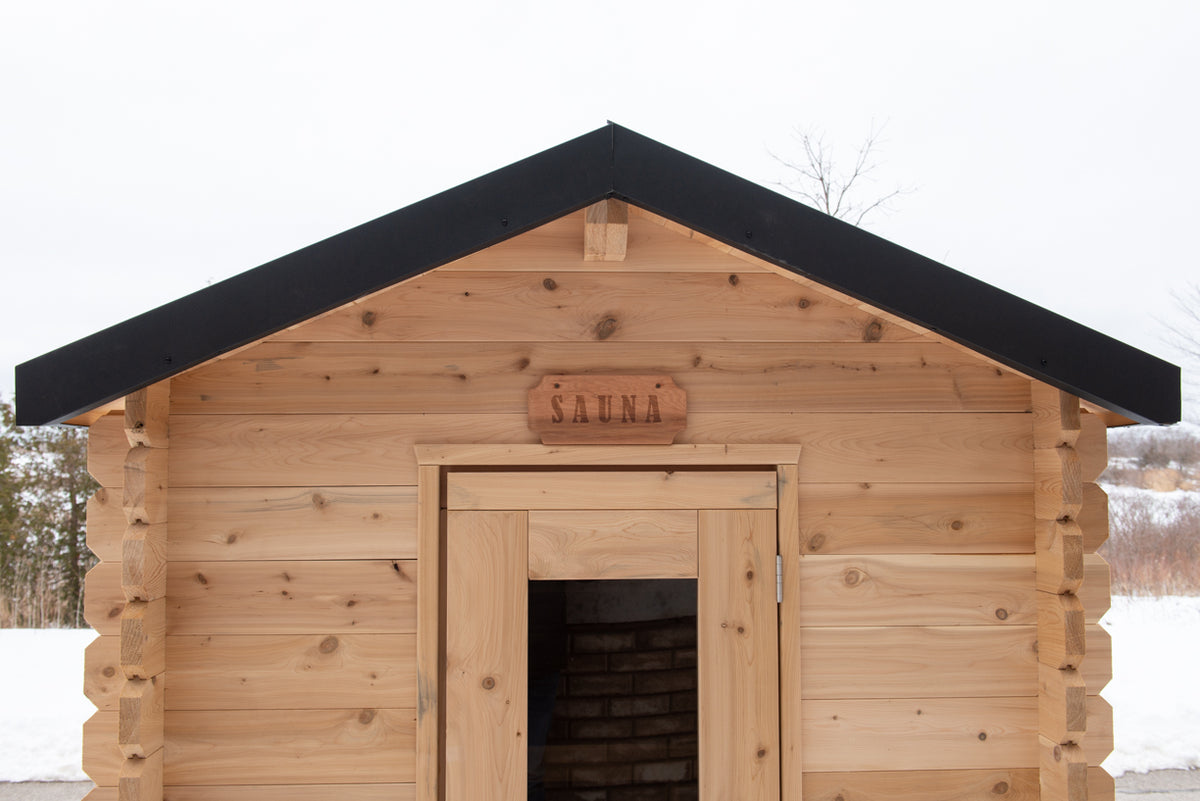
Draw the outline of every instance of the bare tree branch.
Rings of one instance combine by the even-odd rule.
[[[861,198],[878,163],[873,159],[879,148],[881,130],[872,129],[858,148],[850,168],[840,171],[833,149],[826,144],[823,133],[812,130],[796,129],[792,134],[799,143],[802,159],[790,160],[771,152],[772,156],[793,174],[777,184],[819,210],[859,227],[872,212],[890,210],[888,204],[897,197],[914,190],[907,187],[897,187],[872,198]]]

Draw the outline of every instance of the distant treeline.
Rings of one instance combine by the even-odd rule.
[[[17,428],[13,423],[13,411],[11,403],[0,399],[0,628],[25,627],[83,627],[83,578],[96,560],[85,544],[85,513],[87,500],[98,487],[86,470],[86,429],[58,427]]]

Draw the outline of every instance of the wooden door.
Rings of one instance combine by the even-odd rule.
[[[518,801],[526,797],[526,688],[529,579],[696,578],[700,797],[705,801],[779,799],[780,771],[779,701],[776,584],[776,473],[753,471],[628,471],[602,472],[451,472],[446,481],[444,687],[444,784],[446,801]]]

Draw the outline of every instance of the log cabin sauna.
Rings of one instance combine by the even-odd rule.
[[[1105,425],[1179,420],[1178,368],[625,129],[610,125],[47,354],[18,368],[18,422],[90,425],[89,469],[103,487],[88,503],[88,544],[101,560],[87,577],[86,616],[99,635],[87,649],[83,689],[98,709],[84,727],[84,769],[97,785],[89,799],[509,801],[525,798],[531,765],[554,799],[1062,800],[1113,799],[1113,780],[1098,766],[1112,748],[1112,711],[1098,693],[1111,678],[1109,636],[1096,623],[1109,606],[1108,568],[1096,551],[1107,535],[1107,498],[1094,482],[1106,464]]]

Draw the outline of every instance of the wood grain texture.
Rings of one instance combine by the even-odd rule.
[[[122,565],[118,562],[99,562],[85,575],[84,598],[84,619],[97,632],[104,635],[119,635],[121,628],[121,617],[126,601],[121,585]]]
[[[127,451],[124,465],[122,506],[129,523],[140,522],[150,524],[165,522],[167,513],[168,453],[165,449],[142,447],[138,446]]]
[[[87,646],[84,653],[84,694],[99,710],[117,710],[121,689],[125,681],[120,662],[120,637],[112,635],[98,637]]]
[[[88,548],[102,561],[121,562],[122,542],[127,523],[122,506],[122,489],[118,488],[100,488],[88,499],[86,507],[86,536]]]
[[[124,427],[129,447],[142,447],[167,448],[169,433],[170,392],[170,380],[165,380],[131,393],[125,398],[124,409]]]
[[[1026,768],[1038,766],[1036,698],[951,699],[928,698],[893,700],[807,700],[804,705],[804,747],[806,774],[823,771],[870,771]]]
[[[1107,469],[1108,463],[1107,438],[1107,427],[1101,418],[1093,414],[1083,414],[1081,418],[1081,433],[1076,447],[1080,458],[1081,477],[1084,482],[1093,482]]]
[[[1033,381],[1031,388],[1035,447],[1040,448],[1075,447],[1080,434],[1080,405],[1077,397],[1039,381]]]
[[[412,709],[361,708],[344,710],[171,711],[165,717],[166,736],[164,780],[167,785],[188,785],[386,783],[412,782],[414,773],[415,713]]]
[[[1037,671],[1036,630],[1034,626],[905,626],[870,628],[805,628],[803,634],[801,693],[806,700],[819,699],[954,697],[1012,697],[1037,695]]]
[[[724,508],[776,508],[776,477],[774,472],[712,471],[646,471],[592,472],[538,471],[504,473],[498,472],[455,472],[447,478],[446,503],[448,509],[507,510],[667,509]]]
[[[699,577],[697,631],[699,731],[699,784],[710,797],[764,801],[780,798],[780,768],[778,622],[775,589],[776,520],[774,510],[699,511]]]
[[[120,627],[121,667],[127,679],[147,679],[162,673],[165,668],[165,640],[167,607],[165,599],[159,598],[151,601],[131,601],[126,604],[121,616]]]
[[[1027,625],[1037,620],[1034,599],[1034,557],[1026,555],[916,555],[806,556],[800,566],[801,602],[800,621],[803,626]]]
[[[1092,554],[1107,540],[1109,532],[1109,510],[1107,493],[1096,483],[1085,483],[1083,486],[1081,510],[1076,519],[1083,535],[1085,553]]]
[[[289,784],[227,786],[167,786],[164,790],[163,801],[330,801],[335,798],[339,801],[416,801],[415,784],[378,783],[374,784],[321,784],[317,785]]]
[[[167,527],[164,522],[149,525],[138,522],[128,525],[122,543],[122,588],[127,600],[152,600],[164,596],[166,587],[167,541]]]
[[[124,416],[123,412],[101,416],[88,427],[87,468],[90,475],[102,486],[108,488],[120,488],[123,483],[124,458],[129,448],[124,429]]]
[[[1111,606],[1111,573],[1109,565],[1099,553],[1091,553],[1084,556],[1084,579],[1079,591],[1078,596],[1084,608],[1085,619],[1087,624],[1098,623]]]
[[[446,542],[446,616],[456,624],[447,627],[445,651],[445,801],[474,801],[481,798],[497,801],[520,801],[526,797],[528,584],[527,580],[526,515],[522,512],[448,512]]]
[[[1112,641],[1108,630],[1098,624],[1088,624],[1085,628],[1086,655],[1079,669],[1084,678],[1087,691],[1091,696],[1100,693],[1112,679]]]
[[[1057,594],[1078,592],[1084,578],[1083,561],[1084,552],[1083,537],[1080,528],[1073,520],[1038,520],[1035,527],[1036,541],[1037,590]]]
[[[1106,699],[1098,695],[1088,695],[1087,700],[1087,713],[1086,734],[1082,745],[1090,766],[1098,766],[1113,752],[1114,743],[1113,709]]]
[[[127,681],[121,690],[119,702],[118,745],[126,758],[148,758],[163,746],[163,725],[164,703],[161,676],[148,679],[135,679]]]
[[[358,560],[350,561],[224,562],[171,562],[168,571],[169,634],[296,634],[405,633],[415,631],[417,562],[395,560]]]
[[[270,338],[283,341],[514,341],[518,342],[563,341],[662,342],[679,341],[896,342],[926,338],[873,314],[813,293],[792,280],[767,273],[744,272],[738,268],[726,273],[597,272],[447,272],[439,269]]]
[[[117,788],[121,767],[126,760],[118,744],[118,711],[97,711],[82,726],[82,768],[85,774],[99,786]]]
[[[1038,646],[1039,660],[1042,664],[1055,669],[1077,668],[1081,663],[1086,652],[1086,643],[1084,606],[1076,596],[1037,592],[1036,597],[1037,608]]]
[[[805,777],[805,801],[936,801],[1039,801],[1040,792],[1037,769],[1032,768],[1017,769],[916,771],[912,770],[838,773],[834,772],[812,772]]]
[[[795,464],[781,464],[777,469],[779,507],[777,511],[777,537],[782,569],[782,595],[778,610],[779,622],[780,722],[781,797],[802,799],[804,791],[802,737],[802,716],[804,672],[807,668],[803,661],[804,631],[799,623],[800,600],[799,563],[801,556],[801,536],[799,520],[799,467]]]
[[[1079,743],[1083,741],[1087,727],[1087,691],[1083,675],[1077,670],[1059,670],[1043,664],[1039,666],[1039,732],[1041,736],[1056,743]]]
[[[645,511],[537,511],[529,513],[529,579],[694,578],[697,574],[697,514],[691,510]]]
[[[267,415],[235,416],[187,415],[172,417],[171,488],[211,486],[281,487],[415,485],[417,470],[413,449],[415,443],[534,443],[524,414],[469,416],[450,414],[400,415]],[[692,414],[680,440],[689,443],[739,444],[804,443],[802,480],[812,477],[825,482],[959,482],[968,476],[973,483],[1028,482],[1032,473],[1032,454],[1028,415],[1020,414],[782,414]]]
[[[1030,382],[937,343],[756,343],[751,350],[743,343],[483,342],[470,343],[316,343],[266,342],[174,378],[172,403],[175,414],[324,413],[410,413],[432,411],[459,413],[524,413],[529,392],[545,375],[611,373],[616,365],[626,374],[669,374],[687,394],[692,412],[766,413],[787,411],[872,412],[927,411],[1028,412]]]
[[[414,708],[416,703],[416,638],[414,634],[319,634],[315,635],[235,635],[171,636],[167,638],[166,707],[172,710],[261,709],[339,709],[359,707]]]
[[[535,229],[448,264],[438,270],[494,270],[498,271],[539,269],[592,271],[603,268],[621,271],[665,270],[686,272],[703,271],[727,272],[732,269],[745,271],[753,268],[719,251],[669,231],[638,214],[637,210],[631,209],[626,261],[612,263],[583,261],[580,245],[580,232],[584,223],[584,210],[559,218]]]
[[[1045,801],[1088,801],[1088,768],[1087,761],[1082,749],[1077,745],[1071,744],[1065,745],[1056,743],[1044,737],[1039,737],[1039,773],[1041,789],[1041,798]]]
[[[118,801],[161,801],[163,794],[163,767],[164,751],[160,748],[148,756],[127,759],[122,765],[118,785]]]
[[[440,801],[442,755],[441,750],[443,677],[441,666],[442,575],[444,564],[442,553],[441,467],[422,465],[419,469],[418,500],[418,545],[419,563],[422,567],[418,588],[417,607],[417,728],[415,793],[420,801]]]
[[[471,445],[438,444],[413,446],[418,464],[466,467],[497,466],[501,467],[534,466],[575,468],[597,466],[628,466],[636,464],[639,469],[658,466],[680,467],[691,466],[773,466],[797,463],[801,450],[800,444],[675,444],[667,446],[641,445],[634,447],[624,445],[552,446],[537,444]]]
[[[179,561],[226,561],[354,559],[416,559],[416,487],[287,487],[216,488],[172,488],[169,503],[172,559]]]
[[[802,484],[800,490],[800,535],[804,554],[893,553],[1030,553],[1034,551],[1032,488],[1027,484],[897,484],[860,482],[837,484]]]
[[[1035,514],[1038,519],[1053,520],[1077,517],[1082,505],[1082,478],[1080,463],[1077,452],[1072,448],[1061,447],[1049,449],[1034,449]]]

